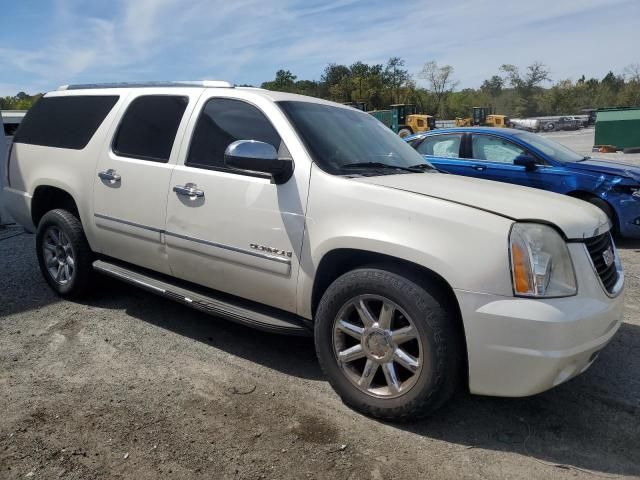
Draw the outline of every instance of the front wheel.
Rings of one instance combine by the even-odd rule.
[[[385,270],[371,268],[354,270],[337,279],[323,295],[315,318],[315,344],[319,361],[332,386],[347,404],[364,413],[382,419],[400,421],[427,415],[443,404],[453,393],[458,377],[458,349],[452,315],[446,309],[435,289],[421,286],[402,276]]]
[[[86,293],[90,286],[93,273],[92,266],[92,253],[87,241],[80,221],[74,214],[62,209],[56,209],[46,213],[39,222],[36,235],[37,257],[41,271],[45,279],[52,289],[61,296],[72,297],[78,297]]]

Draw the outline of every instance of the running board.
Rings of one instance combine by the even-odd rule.
[[[198,310],[258,329],[275,333],[306,336],[312,335],[311,323],[293,314],[266,306],[209,290],[202,289],[173,278],[147,271],[138,271],[129,266],[102,260],[95,260],[92,267],[99,272],[184,304]]]

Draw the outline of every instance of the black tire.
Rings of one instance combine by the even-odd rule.
[[[92,284],[94,273],[92,266],[93,254],[85,236],[81,222],[73,213],[63,209],[56,209],[48,212],[42,217],[37,227],[36,240],[36,251],[39,265],[42,273],[49,286],[60,296],[72,298],[79,298],[88,292]],[[49,241],[45,239],[51,229],[55,231],[61,231],[66,237],[73,260],[73,268],[69,278],[63,283],[57,281],[49,271],[46,264],[44,243]]]
[[[399,138],[404,138],[410,135],[412,135],[412,131],[410,129],[406,128],[403,128],[399,130],[398,135],[401,137]]]
[[[594,196],[589,197],[584,200],[597,207],[605,213],[611,223],[612,227],[612,235],[617,236],[619,232],[616,216],[611,206],[604,200],[598,197]]]
[[[554,131],[555,129],[555,124],[553,123],[548,123],[545,128],[547,132],[548,131]]]
[[[321,299],[315,318],[315,346],[320,365],[332,386],[347,405],[367,415],[391,421],[405,421],[429,415],[447,401],[455,391],[459,378],[461,348],[457,338],[453,314],[448,309],[438,289],[428,285],[422,286],[402,275],[378,268],[362,268],[344,274],[331,284]],[[350,301],[362,295],[379,295],[392,301],[413,319],[413,324],[419,333],[417,341],[421,344],[422,367],[415,377],[415,383],[405,392],[394,398],[380,398],[359,389],[341,368],[334,349],[334,329],[337,316]]]

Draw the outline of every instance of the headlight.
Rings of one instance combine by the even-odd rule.
[[[519,296],[540,297],[553,297],[570,296],[577,293],[576,279],[572,263],[566,243],[556,230],[546,225],[533,223],[514,223],[509,237],[513,287],[515,295]]]

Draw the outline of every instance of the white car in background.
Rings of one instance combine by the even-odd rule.
[[[47,94],[30,111],[17,132],[3,178],[3,197],[13,217],[36,237],[36,254],[44,277],[52,289],[64,297],[78,297],[92,287],[94,272],[106,274],[195,308],[263,330],[314,336],[318,359],[332,386],[346,403],[370,415],[395,421],[432,413],[448,399],[461,381],[475,394],[523,397],[547,390],[586,370],[620,327],[623,308],[623,274],[604,212],[580,200],[522,187],[437,173],[417,152],[372,116],[348,107],[309,97],[250,88],[237,88],[225,82],[172,82],[162,84],[69,86]],[[616,284],[606,290],[595,266],[615,262]]]

